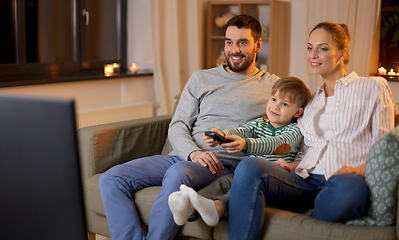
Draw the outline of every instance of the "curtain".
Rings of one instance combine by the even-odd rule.
[[[152,4],[154,47],[154,79],[157,115],[168,114],[172,113],[174,102],[174,96],[181,92],[186,82],[194,71],[203,68],[203,58],[205,33],[202,28],[205,16],[204,9],[208,0],[152,0]],[[349,55],[351,59],[346,66],[348,72],[356,71],[361,76],[367,76],[376,71],[378,67],[380,15],[381,2],[378,0],[286,0],[294,4],[306,4],[306,19],[292,19],[294,25],[306,26],[306,38],[295,38],[295,47],[291,47],[291,59],[299,59],[295,64],[305,65],[303,50],[298,48],[306,48],[307,37],[312,28],[318,23],[324,21],[330,21],[338,23],[345,23],[349,28],[351,36]],[[322,82],[321,77],[310,75],[309,71],[301,72],[299,68],[295,73],[303,79],[313,93],[317,88]]]
[[[348,73],[355,71],[361,76],[369,76],[372,72],[376,73],[378,66],[379,44],[380,12],[381,4],[379,0],[307,0],[307,33],[309,33],[318,22],[329,21],[339,23],[345,23],[349,28],[351,36],[349,51],[350,56],[350,60],[346,67]],[[322,82],[321,76],[312,76],[307,70],[305,82],[313,93],[317,88]]]
[[[202,68],[202,54],[203,38],[202,23],[203,19],[202,4],[202,0],[152,0],[153,18],[154,54],[154,82],[156,101],[156,115],[171,114],[175,102],[174,97],[181,92],[187,81],[194,71]]]

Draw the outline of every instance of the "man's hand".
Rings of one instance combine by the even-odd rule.
[[[221,144],[222,147],[229,153],[234,153],[247,150],[247,144],[246,140],[236,135],[229,135],[224,137],[227,138],[225,139],[232,140],[233,142]]]
[[[351,174],[355,174],[360,176],[365,177],[365,164],[363,164],[355,168],[350,166],[346,166],[346,165],[342,167],[337,171],[333,174],[336,175],[348,173]]]
[[[211,173],[217,177],[219,177],[221,172],[224,168],[224,166],[223,165],[212,151],[207,152],[199,151],[195,151],[189,154],[189,156],[192,162],[197,162],[201,164],[202,166],[207,167],[211,172]]]

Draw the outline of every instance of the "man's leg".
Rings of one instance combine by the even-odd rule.
[[[363,177],[353,174],[342,174],[338,175],[335,175],[329,178],[324,187],[315,199],[315,208],[312,213],[311,216],[324,221],[333,222],[340,222],[344,223],[347,221],[359,218],[367,211],[369,196],[369,192],[367,184]]]
[[[149,223],[149,232],[146,239],[153,240],[160,240],[158,239],[166,240],[170,239],[171,240],[175,237],[180,227],[174,222],[172,213],[168,205],[168,199],[170,194],[179,190],[181,183],[194,189],[199,189],[207,185],[217,178],[213,175],[212,175],[208,168],[202,166],[201,164],[187,161],[183,161],[173,165],[173,166],[168,169],[162,182],[162,187],[156,200],[151,210]],[[222,171],[221,175],[230,174],[234,172],[234,168],[230,163],[230,161],[223,161],[225,169]]]
[[[174,164],[183,160],[175,156],[164,156],[159,155],[133,160],[124,164],[115,166],[101,175],[100,180],[100,188],[102,197],[111,234],[112,240],[145,240],[145,235],[141,229],[141,225],[132,196],[133,192],[152,186],[161,186],[163,177],[168,168]]]

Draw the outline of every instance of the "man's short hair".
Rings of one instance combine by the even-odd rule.
[[[225,26],[225,34],[227,29],[227,28],[231,26],[235,26],[239,29],[243,28],[250,29],[252,32],[252,37],[254,38],[254,42],[258,41],[260,39],[262,31],[261,25],[259,21],[253,17],[249,15],[245,14],[241,14],[234,17],[229,20]]]

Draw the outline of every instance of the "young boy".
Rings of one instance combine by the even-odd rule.
[[[222,143],[221,146],[229,153],[243,152],[253,157],[265,158],[265,160],[272,161],[290,171],[294,169],[298,163],[293,161],[302,141],[302,136],[295,120],[303,113],[303,108],[309,100],[311,96],[310,91],[300,79],[293,77],[288,77],[277,80],[273,87],[271,95],[266,106],[266,112],[267,118],[259,118],[237,128],[220,131],[214,128],[211,130],[217,133],[232,141],[229,143]],[[201,216],[206,224],[213,226],[219,222],[220,217],[225,215],[227,211],[231,182],[234,175],[227,175],[219,178],[198,192],[191,188],[181,184],[180,191],[171,194],[168,202],[176,224],[183,226],[191,214],[196,210]],[[203,134],[202,138],[208,146],[215,147],[221,142]]]

